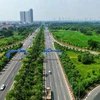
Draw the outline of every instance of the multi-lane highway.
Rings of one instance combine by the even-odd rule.
[[[71,96],[69,92],[68,85],[66,83],[63,73],[59,64],[59,61],[57,57],[56,53],[50,52],[48,53],[46,53],[45,56],[45,68],[46,78],[46,82],[45,80],[46,87],[50,86],[52,91],[52,100],[72,100]],[[45,35],[45,49],[52,48],[50,49],[54,49],[53,42],[52,38],[51,37],[47,28],[45,28],[45,33],[44,31]],[[49,71],[50,69],[51,73],[50,75],[48,71]]]
[[[3,91],[0,91],[0,100],[4,100],[6,93],[8,92],[12,85],[14,78],[18,71],[21,65],[21,61],[22,62],[20,58],[21,58],[25,57],[24,53],[17,53],[5,67],[2,71],[1,73],[2,73],[0,76],[0,87],[3,83],[7,86],[6,87]],[[33,36],[34,38],[36,34],[39,30],[38,28],[33,34],[26,38],[26,40],[24,40],[23,47],[21,49],[27,50],[29,47],[30,45],[31,47],[33,40]]]

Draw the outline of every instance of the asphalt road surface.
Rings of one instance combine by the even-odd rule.
[[[2,71],[3,72],[0,72],[1,73],[2,73],[0,76],[0,87],[3,83],[7,86],[6,87],[3,91],[0,91],[0,100],[4,100],[6,94],[9,90],[11,87],[14,80],[14,78],[18,71],[21,65],[22,60],[19,58],[21,58],[25,57],[24,53],[16,53],[16,54],[5,67]],[[38,28],[33,34],[26,38],[28,39],[24,40],[23,47],[21,49],[27,50],[32,44],[34,38],[33,38],[39,30]]]
[[[97,87],[91,91],[88,95],[85,100],[100,100],[100,86]]]
[[[66,84],[65,80],[63,76],[63,74],[59,65],[58,60],[56,54],[57,53],[51,52],[47,52],[49,53],[45,53],[45,66],[46,72],[45,70],[46,76],[46,82],[45,80],[46,87],[50,86],[52,91],[52,100],[73,100],[70,98],[70,94]],[[53,41],[50,36],[49,32],[47,28],[45,28],[45,49],[52,48],[50,49],[54,49],[53,46]],[[50,69],[51,73],[50,75],[48,71],[49,71]]]

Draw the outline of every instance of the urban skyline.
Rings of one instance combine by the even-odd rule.
[[[5,21],[10,20],[17,21],[21,20],[19,18],[19,12],[25,10],[29,9],[30,8],[34,9],[34,20],[36,21],[40,20],[38,21],[47,20],[59,20],[59,18],[63,20],[63,18],[66,18],[66,20],[73,20],[74,17],[74,20],[100,20],[100,15],[99,11],[100,7],[99,4],[100,6],[100,0],[80,0],[82,1],[78,0],[41,0],[43,1],[39,0],[20,0],[22,1],[18,0],[8,0],[10,1],[4,0],[0,0],[0,21],[7,20]],[[2,5],[6,4],[5,5],[5,6]],[[23,3],[24,1],[24,5]],[[8,6],[9,4],[9,8]]]

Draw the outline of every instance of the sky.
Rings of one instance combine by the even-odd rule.
[[[52,20],[100,20],[100,0],[0,0],[0,21],[19,21],[20,19],[20,11],[27,11],[31,8],[33,9],[34,19],[35,21]]]

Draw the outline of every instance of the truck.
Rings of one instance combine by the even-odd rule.
[[[47,96],[46,94],[46,100],[51,100],[51,88],[49,87],[46,88],[46,92]]]

